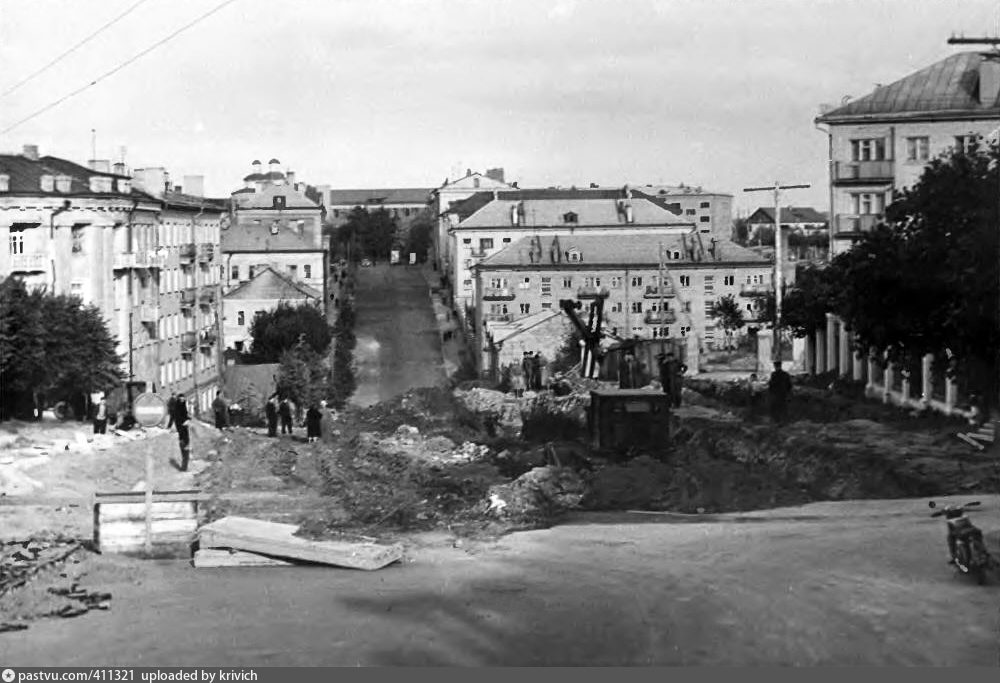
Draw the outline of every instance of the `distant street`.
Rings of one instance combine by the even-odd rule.
[[[425,279],[417,266],[379,264],[368,268],[358,268],[355,309],[357,313],[355,362],[358,386],[351,402],[357,405],[367,406],[390,399],[412,388],[436,386],[445,380],[439,335]]]
[[[944,524],[929,517],[925,500],[834,502],[734,516],[692,518],[621,513],[585,516],[553,529],[514,534],[486,547],[453,548],[443,533],[410,548],[405,564],[370,573],[323,568],[193,569],[184,561],[148,562],[139,584],[127,577],[105,587],[115,595],[111,611],[71,619],[37,621],[27,632],[0,634],[0,662],[4,665],[170,666],[439,665],[998,665],[998,584],[982,587],[956,576],[945,563]],[[998,498],[988,495],[975,518],[990,535],[996,535]]]

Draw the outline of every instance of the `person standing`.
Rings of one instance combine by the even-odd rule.
[[[229,407],[221,391],[217,393],[212,405],[214,413],[216,429],[223,430],[228,429],[229,423]]]
[[[671,397],[671,406],[680,408],[682,399],[683,379],[683,374],[687,370],[686,366],[678,361],[673,351],[669,351],[658,356],[660,360],[660,377],[664,392]]]
[[[535,391],[539,391],[541,388],[541,367],[540,358],[538,352],[532,352],[529,356],[530,364],[531,368],[532,382],[531,388]]]
[[[522,355],[521,367],[524,380],[524,388],[531,391],[533,385],[532,378],[532,366],[529,352],[525,351]]]
[[[98,403],[95,412],[93,420],[93,429],[95,434],[106,434],[106,431],[108,419],[108,413],[107,409],[106,398],[102,397]]]
[[[774,363],[774,369],[769,380],[768,386],[771,414],[771,418],[776,424],[784,422],[787,414],[787,402],[792,390],[792,385],[790,376],[782,368],[782,364],[779,360]]]
[[[511,390],[516,398],[519,398],[523,395],[525,387],[525,379],[522,365],[516,363],[512,363],[509,369],[509,373]]]
[[[190,457],[190,434],[188,425],[189,415],[186,400],[184,394],[178,394],[173,413],[172,419],[177,431],[181,456],[180,471],[187,471]]]
[[[624,355],[621,363],[619,367],[619,389],[629,389],[636,388],[637,360],[633,350],[629,349]]]
[[[287,397],[283,397],[280,401],[278,410],[281,426],[281,434],[291,434],[293,429],[291,405]]]
[[[278,421],[278,409],[276,396],[272,395],[267,401],[265,405],[265,413],[269,437],[274,437],[277,435]]]
[[[321,435],[321,425],[322,413],[314,402],[309,407],[306,412],[305,420],[306,424],[307,440],[308,443],[313,443],[317,441]]]

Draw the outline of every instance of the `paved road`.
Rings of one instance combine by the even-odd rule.
[[[366,406],[392,398],[412,388],[438,385],[445,380],[439,334],[425,279],[418,267],[378,265],[373,267],[358,269],[355,305],[357,313],[355,362],[357,371],[358,386],[351,402],[357,405]]]
[[[126,581],[109,588],[115,595],[111,612],[35,624],[29,631],[0,635],[0,665],[170,666],[385,665],[976,665],[998,665],[1000,585],[981,587],[954,575],[944,561],[943,523],[929,518],[925,499],[821,504],[744,516],[688,518],[624,514],[585,516],[558,528],[506,536],[500,544],[472,554],[444,543],[413,550],[410,562],[371,573],[312,568],[195,570],[180,562],[147,563],[141,585]],[[977,518],[987,531],[997,529],[1000,498],[987,496]]]

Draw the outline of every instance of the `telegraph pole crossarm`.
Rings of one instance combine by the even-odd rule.
[[[783,185],[776,181],[772,186],[752,187],[744,188],[744,192],[758,192],[765,191],[773,193],[774,201],[774,221],[775,259],[774,282],[775,309],[774,332],[772,355],[775,362],[781,362],[781,313],[783,282],[783,255],[781,233],[780,198],[782,190],[803,189],[811,188],[810,184],[795,184]]]

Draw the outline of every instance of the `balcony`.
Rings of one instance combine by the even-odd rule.
[[[197,260],[201,263],[207,263],[213,261],[215,254],[215,245],[211,243],[203,243],[198,245],[197,250]]]
[[[36,253],[24,253],[11,255],[11,273],[19,273],[44,272],[46,269],[46,254],[41,252]]]
[[[662,312],[658,311],[647,311],[644,316],[644,320],[646,324],[655,325],[662,325],[676,323],[676,313],[670,309]]]
[[[149,250],[138,250],[134,251],[115,254],[113,261],[113,270],[119,270],[162,268],[165,264],[165,256],[161,255]]]
[[[137,312],[138,320],[142,323],[155,325],[159,319],[159,308],[157,305],[147,304],[139,307]]]
[[[197,256],[198,251],[196,245],[193,243],[188,243],[180,246],[178,254],[181,263],[188,264],[192,263]]]
[[[666,286],[662,287],[654,286],[647,286],[643,295],[644,298],[656,299],[661,298],[670,298],[676,296],[672,286]]]
[[[864,184],[890,182],[894,180],[893,162],[889,160],[881,160],[877,161],[847,161],[834,163],[832,180],[834,184]]]
[[[210,348],[215,346],[217,341],[217,333],[211,329],[201,330],[199,337],[199,346],[206,348]]]
[[[513,322],[513,314],[509,313],[488,313],[484,315],[484,319],[488,322]]]
[[[577,299],[592,299],[605,298],[609,296],[609,291],[607,288],[589,287],[580,287],[577,292]]]
[[[836,229],[835,236],[853,237],[872,230],[877,223],[883,219],[882,214],[844,215],[837,214],[835,225]]]
[[[182,353],[189,353],[195,349],[198,344],[197,335],[195,332],[184,332],[181,336],[181,340],[180,345]]]
[[[763,297],[767,296],[771,293],[772,289],[770,285],[760,284],[743,284],[740,289],[740,296],[745,297]]]
[[[146,267],[152,269],[160,269],[166,266],[166,254],[159,254],[153,251],[149,251],[146,255]]]
[[[483,300],[490,301],[513,300],[515,296],[514,292],[508,288],[492,288],[490,289],[486,289],[483,294]]]
[[[182,307],[190,308],[196,304],[197,298],[197,290],[193,287],[189,287],[181,291],[180,303]]]

